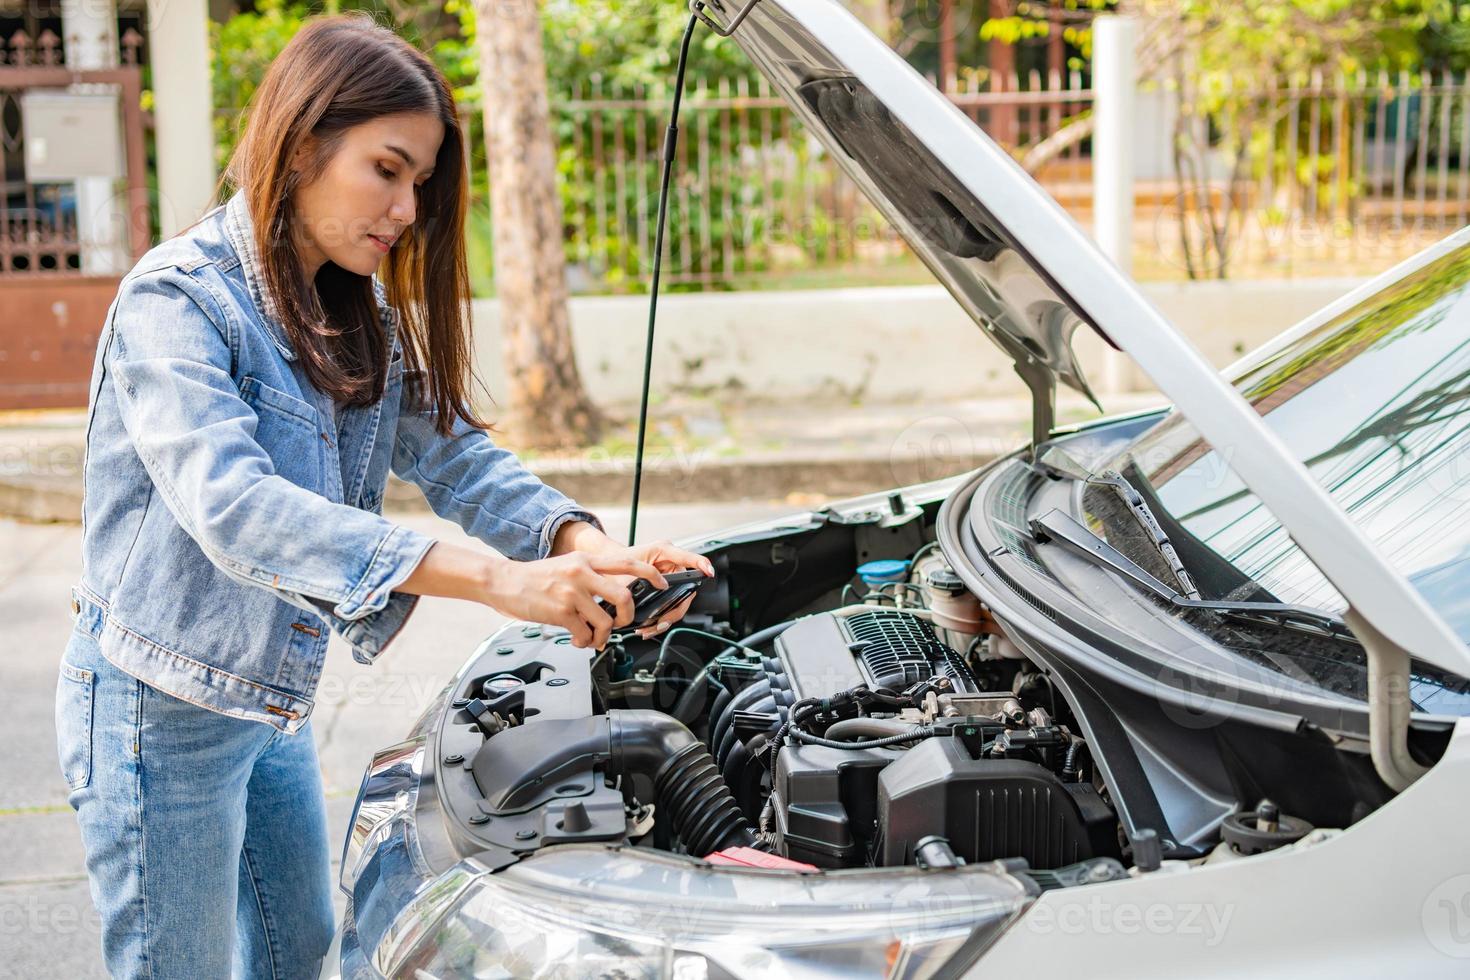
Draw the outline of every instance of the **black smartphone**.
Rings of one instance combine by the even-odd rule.
[[[655,624],[660,617],[695,593],[708,577],[701,571],[692,570],[664,574],[668,588],[660,589],[643,579],[636,579],[629,587],[634,603],[634,616],[630,624],[616,628],[613,632],[624,633],[646,628]],[[616,608],[604,599],[600,605],[612,616],[616,617]]]

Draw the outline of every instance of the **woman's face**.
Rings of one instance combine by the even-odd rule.
[[[364,277],[374,274],[401,234],[418,219],[416,192],[431,174],[444,134],[443,124],[433,115],[425,112],[397,114],[378,118],[346,130],[320,176],[295,191],[294,202],[298,222],[297,237],[309,282],[326,261]]]

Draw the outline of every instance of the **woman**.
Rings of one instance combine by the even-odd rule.
[[[689,566],[714,574],[708,559],[663,544],[621,549],[604,535],[595,517],[542,483],[491,442],[469,407],[468,281],[463,244],[466,191],[463,138],[448,85],[427,57],[364,17],[319,19],[301,31],[269,68],[226,178],[241,190],[188,231],[150,251],[123,280],[101,337],[92,379],[84,510],[84,571],[72,599],[77,622],[62,663],[57,702],[59,753],[83,835],[108,969],[115,976],[190,977],[257,976],[314,976],[333,935],[329,850],[319,771],[308,718],[330,632],[338,633],[365,664],[387,649],[422,594],[472,599],[505,614],[566,628],[578,647],[599,647],[633,615],[627,581]],[[379,516],[389,468],[420,486],[435,510],[508,557],[502,558],[433,540]]]

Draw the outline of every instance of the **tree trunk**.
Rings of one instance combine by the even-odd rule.
[[[475,0],[485,135],[491,194],[495,283],[501,307],[501,324],[507,389],[507,429],[516,445],[540,448],[571,448],[595,442],[601,437],[602,418],[585,392],[574,358],[567,301],[562,208],[556,184],[555,150],[551,135],[540,14],[535,0],[506,3]]]

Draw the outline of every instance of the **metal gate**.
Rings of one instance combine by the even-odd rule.
[[[0,409],[84,406],[96,340],[121,276],[88,274],[83,260],[88,244],[81,235],[75,183],[33,180],[28,163],[39,154],[35,136],[28,147],[23,104],[28,94],[57,95],[82,91],[116,93],[120,110],[125,178],[113,183],[113,213],[124,216],[127,253],[136,261],[149,248],[152,224],[147,185],[139,51],[144,39],[131,29],[122,36],[119,68],[79,70],[67,67],[64,43],[49,30],[32,39],[22,31],[0,42]]]

